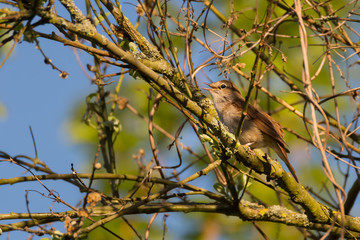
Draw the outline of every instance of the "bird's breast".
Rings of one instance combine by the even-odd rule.
[[[262,132],[255,123],[251,121],[248,117],[246,117],[242,127],[241,132],[239,138],[240,143],[244,145],[249,143],[252,148],[261,148],[266,145],[264,141],[264,136]],[[220,119],[229,129],[230,133],[236,134],[237,128],[238,128],[242,112],[232,105],[228,104],[220,107],[222,111],[218,111]]]
[[[249,145],[253,148],[260,148],[264,147],[265,143],[264,142],[264,138],[263,134],[259,128],[251,121],[246,117],[244,122],[239,136],[239,140],[242,145],[251,144]],[[240,120],[240,117],[236,118],[232,117],[228,118],[224,118],[224,124],[229,127],[229,131],[235,134],[238,128]]]

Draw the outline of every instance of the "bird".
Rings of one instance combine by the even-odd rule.
[[[297,182],[299,182],[297,175],[287,156],[290,151],[288,149],[283,137],[284,133],[280,124],[265,112],[257,108],[253,104],[248,104],[247,113],[240,133],[238,139],[242,145],[247,145],[254,149],[268,147],[274,150],[277,155],[283,160]],[[214,106],[219,116],[221,122],[228,128],[231,133],[236,134],[243,110],[245,100],[238,88],[233,82],[226,80],[223,80],[209,84],[205,83],[211,88],[203,88],[210,93],[213,99]]]

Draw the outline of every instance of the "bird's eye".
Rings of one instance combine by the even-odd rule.
[[[225,89],[226,87],[225,83],[224,85],[223,83],[220,87],[221,89]]]

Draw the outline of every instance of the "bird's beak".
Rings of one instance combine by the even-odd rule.
[[[214,89],[216,87],[212,86],[212,84],[205,83],[206,85],[210,87],[211,88],[202,88],[205,90],[210,91]]]

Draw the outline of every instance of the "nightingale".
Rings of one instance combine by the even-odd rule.
[[[287,154],[289,151],[283,137],[284,132],[283,131],[281,125],[266,113],[260,110],[249,103],[246,116],[238,139],[242,145],[247,145],[253,148],[259,148],[268,147],[273,149],[276,153],[285,163],[295,179],[299,182],[294,169],[287,158]],[[206,84],[211,88],[204,88],[208,90],[212,96],[214,105],[217,112],[222,123],[224,123],[228,128],[231,133],[236,134],[242,113],[245,100],[236,85],[231,82],[231,81],[223,80],[210,84]]]

